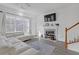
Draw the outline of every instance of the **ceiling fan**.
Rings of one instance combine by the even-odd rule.
[[[28,3],[21,3],[20,6],[22,9],[26,9],[32,6]]]

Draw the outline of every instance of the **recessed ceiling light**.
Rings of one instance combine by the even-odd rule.
[[[28,9],[26,8],[30,7],[32,6],[28,3],[22,3],[24,4],[20,4],[20,7],[23,9]]]

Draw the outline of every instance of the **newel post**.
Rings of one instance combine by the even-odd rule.
[[[65,28],[65,47],[67,50],[67,28]]]

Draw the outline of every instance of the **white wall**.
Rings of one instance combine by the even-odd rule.
[[[55,12],[56,12],[57,16],[57,21],[60,25],[59,26],[58,37],[59,39],[57,40],[64,41],[64,29],[67,27],[69,27],[75,23],[79,21],[79,3],[78,5],[76,4],[72,4],[68,6],[62,8],[56,9],[55,10],[50,12],[51,11],[47,12],[49,11],[46,12],[49,13],[49,14]],[[38,18],[37,23],[38,21],[37,26],[37,32],[41,31],[39,32],[44,33],[43,22],[44,18],[44,14],[47,14],[45,13],[41,14]],[[71,40],[73,36],[73,35],[68,36],[70,37]],[[72,33],[71,32],[71,34],[72,34]]]

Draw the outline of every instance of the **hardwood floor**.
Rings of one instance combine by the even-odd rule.
[[[56,47],[52,53],[52,55],[79,55],[79,53],[74,51],[69,50],[64,48],[64,42],[58,41],[54,42],[49,40],[45,40],[45,39],[41,41],[45,43]],[[28,44],[29,44],[33,42],[38,40],[39,39],[34,39],[29,41],[25,42]]]
[[[57,43],[53,43],[57,45],[55,45],[56,47],[53,53],[56,55],[79,55],[79,53],[74,51],[69,50],[64,48],[64,43],[59,41]]]

